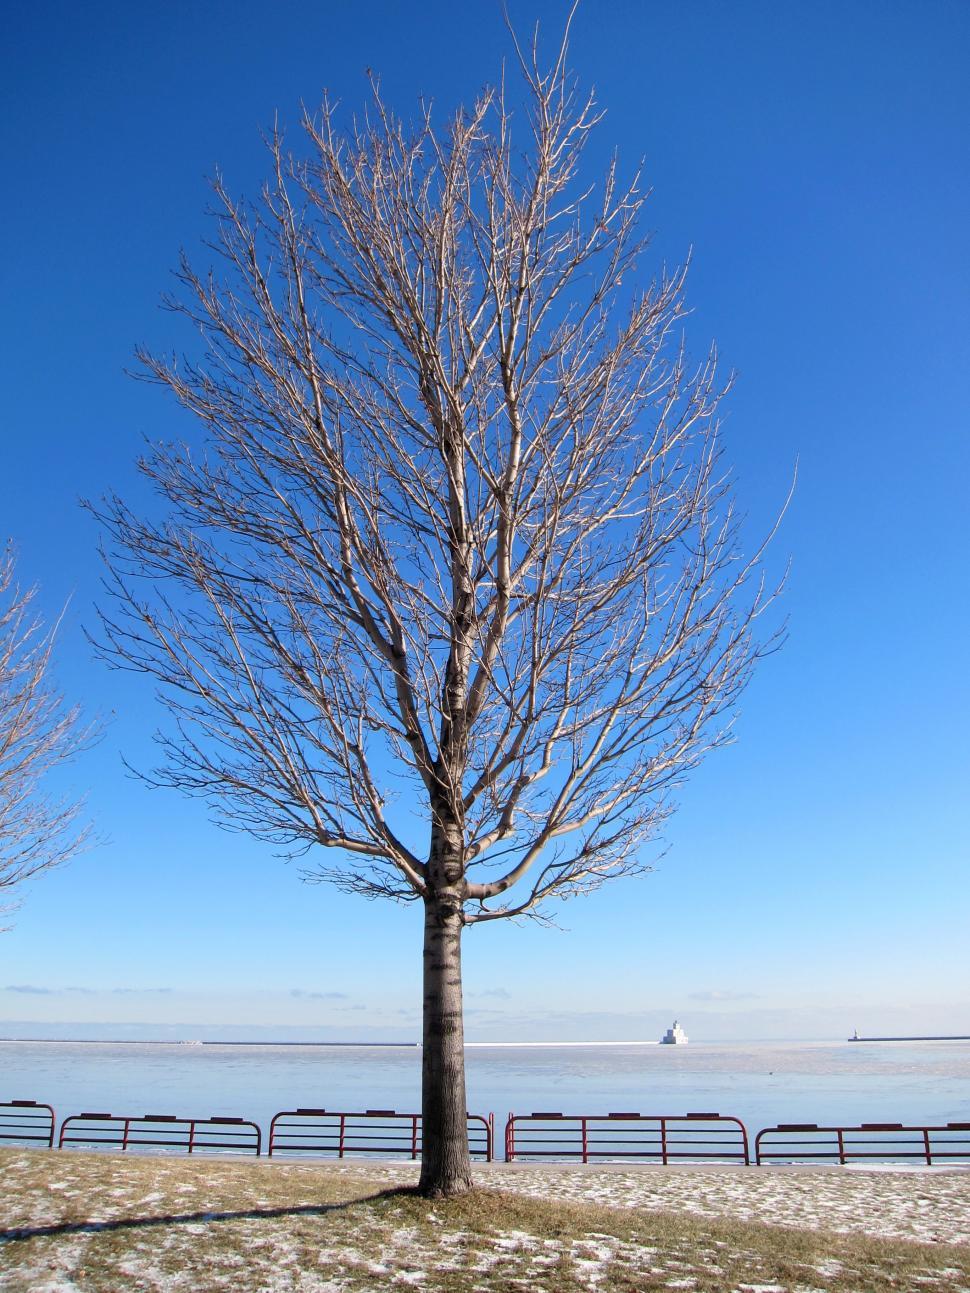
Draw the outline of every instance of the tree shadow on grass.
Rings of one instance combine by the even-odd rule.
[[[413,1197],[417,1191],[410,1187],[385,1190],[341,1203],[290,1206],[286,1207],[241,1209],[230,1211],[209,1211],[141,1217],[127,1217],[101,1221],[66,1222],[42,1226],[12,1228],[0,1231],[0,1247],[29,1239],[140,1230],[192,1223],[217,1223],[244,1220],[265,1220],[306,1216],[322,1217],[343,1211],[358,1204],[381,1202],[404,1196]]]

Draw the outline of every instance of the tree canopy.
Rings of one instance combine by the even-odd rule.
[[[425,1064],[451,1056],[425,1084],[426,1154],[434,1092],[452,1083],[450,1139],[465,1135],[458,938],[463,926],[544,910],[545,902],[650,866],[645,848],[671,811],[670,790],[727,734],[734,705],[766,643],[753,630],[767,602],[759,558],[743,556],[730,476],[722,459],[717,409],[725,388],[713,351],[692,365],[682,337],[684,272],[645,277],[640,177],[622,183],[615,162],[598,183],[583,176],[583,151],[601,115],[567,70],[565,42],[550,70],[519,51],[525,101],[512,109],[503,83],[439,126],[429,107],[415,125],[395,117],[375,86],[366,114],[348,122],[331,102],[303,120],[305,152],[291,154],[278,130],[269,140],[271,176],[258,202],[242,203],[217,179],[213,268],[201,273],[184,257],[172,307],[200,331],[202,350],[182,359],[141,353],[146,375],[169,390],[200,426],[197,442],[154,445],[140,463],[161,502],[156,518],[136,512],[114,495],[101,505],[113,603],[104,615],[104,651],[113,661],[154,676],[173,720],[159,735],[163,759],[149,779],[207,799],[223,822],[294,851],[309,852],[312,872],[351,890],[426,904]]]

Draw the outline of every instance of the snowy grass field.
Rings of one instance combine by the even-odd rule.
[[[463,1200],[433,1204],[408,1191],[416,1175],[411,1166],[140,1157],[0,1149],[0,1288],[35,1293],[135,1290],[215,1290],[319,1293],[416,1287],[448,1293],[525,1289],[553,1291],[685,1289],[706,1293],[880,1293],[884,1290],[970,1291],[970,1172],[744,1169],[493,1166],[476,1170],[480,1189]]]

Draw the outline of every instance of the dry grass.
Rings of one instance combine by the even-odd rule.
[[[142,1158],[0,1150],[0,1288],[42,1293],[76,1289],[98,1293],[138,1290],[314,1291],[416,1287],[450,1293],[523,1289],[575,1293],[599,1290],[693,1289],[703,1293],[737,1290],[880,1293],[884,1290],[970,1290],[970,1247],[932,1245],[651,1210],[551,1201],[489,1188],[457,1201],[431,1204],[405,1189],[380,1189],[381,1169],[348,1165]],[[490,1173],[487,1181],[501,1186],[502,1173]]]
[[[960,1170],[943,1171],[907,1168],[865,1171],[835,1167],[775,1167],[751,1170],[734,1167],[691,1166],[632,1168],[622,1166],[522,1165],[510,1170],[502,1164],[490,1169],[502,1177],[501,1189],[564,1201],[650,1211],[671,1211],[696,1217],[770,1223],[805,1230],[823,1228],[829,1231],[927,1243],[970,1244],[970,1171]],[[489,1179],[480,1168],[483,1184]]]

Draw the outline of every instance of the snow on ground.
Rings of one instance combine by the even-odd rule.
[[[570,1167],[495,1164],[475,1169],[478,1184],[545,1199],[594,1203],[611,1207],[682,1211],[704,1218],[725,1217],[747,1221],[937,1243],[970,1243],[970,1172],[963,1170],[920,1171],[909,1168],[869,1170],[830,1168],[799,1169],[769,1168],[692,1169],[688,1167],[623,1169],[591,1165]],[[387,1183],[410,1182],[415,1175],[410,1166],[370,1164],[366,1170]]]
[[[494,1164],[475,1166],[477,1184],[544,1199],[594,1203],[612,1207],[685,1212],[704,1218],[725,1217],[748,1221],[929,1242],[970,1244],[970,1170],[878,1166],[867,1170],[857,1167],[761,1168],[624,1167],[616,1165]],[[382,1184],[414,1183],[417,1169],[411,1164],[346,1160],[326,1164],[325,1171]],[[57,1177],[46,1185],[53,1197],[32,1220],[40,1225],[58,1215],[57,1195],[69,1198],[77,1189]],[[136,1202],[147,1207],[160,1196],[149,1192]],[[270,1171],[287,1160],[262,1161],[261,1170]],[[194,1194],[192,1184],[179,1183],[179,1193]]]
[[[782,1172],[771,1169],[692,1172],[688,1169],[597,1174],[595,1167],[591,1173],[576,1170],[554,1175],[542,1170],[517,1169],[502,1175],[502,1188],[545,1197],[581,1200],[616,1207],[671,1209],[704,1217],[727,1216],[742,1220],[932,1242],[970,1243],[970,1175],[959,1173],[919,1176],[911,1172],[869,1174],[832,1171]]]
[[[970,1264],[944,1253],[912,1258],[903,1283],[895,1283],[898,1252],[883,1259],[824,1235],[807,1251],[800,1236],[784,1261],[798,1261],[798,1279],[776,1282],[782,1271],[772,1252],[743,1232],[723,1228],[712,1235],[659,1218],[655,1227],[635,1215],[608,1234],[617,1218],[597,1212],[565,1229],[539,1221],[533,1231],[520,1228],[533,1214],[497,1199],[491,1213],[487,1196],[466,1212],[403,1195],[374,1200],[379,1190],[416,1181],[415,1165],[367,1162],[225,1161],[81,1155],[65,1163],[45,1153],[1,1151],[0,1164],[0,1288],[37,1293],[111,1293],[127,1288],[176,1293],[333,1293],[388,1288],[433,1290],[437,1288],[561,1290],[564,1271],[571,1290],[598,1293],[644,1286],[740,1293],[852,1293],[902,1287],[934,1293],[970,1293]],[[477,1184],[509,1194],[674,1214],[941,1243],[970,1243],[970,1172],[864,1172],[835,1169],[656,1168],[615,1165],[495,1164],[476,1167]]]

